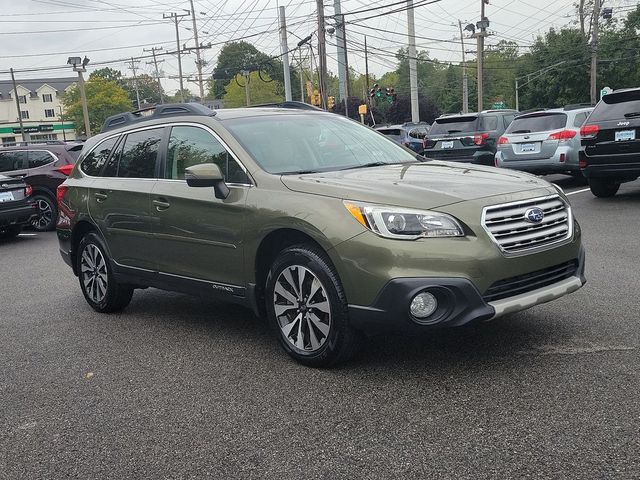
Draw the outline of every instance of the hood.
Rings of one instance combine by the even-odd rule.
[[[510,170],[466,164],[462,165],[446,162],[429,161],[398,165],[392,165],[299,175],[287,175],[280,177],[287,188],[294,191],[365,202],[417,208],[434,208],[460,202],[501,195],[507,195],[535,189],[550,189],[549,193],[555,192],[548,182],[531,175]]]

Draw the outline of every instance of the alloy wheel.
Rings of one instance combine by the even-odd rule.
[[[38,208],[38,216],[32,222],[32,226],[37,229],[42,230],[46,229],[50,225],[53,220],[53,210],[51,204],[47,201],[43,199],[38,199],[36,203]]]
[[[99,248],[94,244],[90,243],[85,248],[81,257],[80,267],[83,285],[86,293],[91,300],[95,303],[100,303],[105,297],[107,292],[108,278],[106,263],[103,255]]]
[[[299,265],[292,265],[287,267],[281,272],[276,281],[274,291],[273,305],[277,322],[283,336],[295,350],[304,353],[312,353],[317,351],[326,343],[331,327],[331,309],[329,299],[325,287],[316,275],[308,269]]]

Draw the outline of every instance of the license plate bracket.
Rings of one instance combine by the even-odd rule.
[[[13,193],[14,192],[8,191],[10,192],[0,192],[0,203],[12,201],[16,200],[15,199]]]
[[[521,145],[521,152],[526,153],[531,152],[535,152],[536,148],[536,144],[534,143],[525,143]]]
[[[620,130],[615,132],[615,141],[627,141],[634,140],[636,139],[635,130]]]

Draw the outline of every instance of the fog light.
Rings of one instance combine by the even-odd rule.
[[[410,306],[410,314],[417,318],[423,319],[429,316],[434,313],[438,305],[436,299],[434,295],[428,292],[423,292],[416,295],[413,299]]]

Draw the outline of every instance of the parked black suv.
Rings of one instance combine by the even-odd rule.
[[[443,115],[436,119],[424,141],[424,156],[431,158],[441,160],[466,162],[493,166],[498,140],[518,113],[516,110],[504,110],[486,110],[478,113],[456,114],[449,114]]]
[[[640,175],[640,88],[617,90],[602,98],[581,128],[581,136],[580,167],[584,175],[588,180],[591,191],[596,197],[610,197],[616,195],[621,183],[636,180]]]
[[[82,148],[82,143],[56,143],[32,143],[7,147],[0,149],[0,174],[15,178],[20,178],[33,188],[33,199],[37,204],[39,213],[33,220],[31,226],[38,231],[54,230],[57,216],[56,188],[68,177]]]
[[[19,179],[8,177],[0,174],[0,239],[12,238],[18,235],[24,226],[29,224],[37,215],[35,202],[31,199],[32,188]]]

